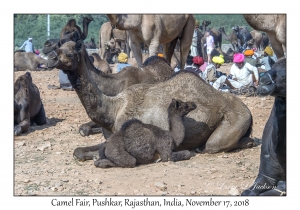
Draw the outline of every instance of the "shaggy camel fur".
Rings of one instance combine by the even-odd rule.
[[[197,107],[184,118],[185,136],[183,142],[175,149],[179,150],[190,149],[195,149],[201,146],[205,146],[203,152],[212,153],[247,147],[252,146],[253,140],[249,138],[252,126],[252,119],[251,112],[241,100],[232,94],[218,91],[208,84],[196,74],[188,72],[181,72],[168,80],[154,84],[138,84],[128,87],[116,96],[106,96],[101,90],[94,78],[101,73],[94,68],[81,41],[76,42],[70,41],[63,45],[48,56],[48,65],[56,68],[63,69],[67,74],[70,81],[82,103],[88,115],[92,121],[113,133],[119,130],[124,123],[131,119],[136,118],[147,124],[152,124],[168,131],[167,109],[172,98],[176,98],[185,101],[194,101]],[[113,85],[115,88],[119,85]]]
[[[46,117],[43,105],[40,97],[40,93],[36,85],[32,81],[31,73],[27,72],[23,75],[19,76],[19,78],[15,81],[14,86],[14,135],[19,135],[25,132],[27,132],[30,125],[35,122],[37,125],[41,125],[46,124]]]
[[[134,14],[107,14],[108,17],[113,27],[115,27],[121,30],[127,30],[131,41],[130,46],[137,61],[139,67],[142,67],[142,54],[140,46],[141,42],[145,43],[149,48],[149,52],[150,56],[158,55],[159,44],[163,44],[165,56],[166,60],[170,63],[178,38],[180,41],[180,54],[181,52],[180,60],[181,62],[180,69],[184,69],[185,64],[191,45],[195,22],[194,15],[185,14],[181,15],[177,14],[140,14],[142,15]]]
[[[277,57],[279,59],[284,57],[284,49],[286,46],[286,14],[245,14],[243,15],[248,24],[255,29],[261,31],[266,32],[275,54]]]
[[[169,128],[168,130],[164,130],[156,126],[149,124],[143,124],[140,120],[134,119],[130,120],[123,125],[120,130],[112,135],[102,146],[99,150],[99,158],[94,158],[95,160],[94,165],[102,168],[118,166],[123,167],[133,167],[139,164],[154,163],[155,152],[159,154],[161,160],[165,162],[169,160],[174,161],[187,160],[194,154],[186,150],[178,152],[173,152],[174,149],[181,143],[184,138],[184,132],[183,117],[196,108],[195,102],[183,102],[179,100],[172,99],[167,111],[168,111]],[[80,156],[81,148],[74,150],[74,157]]]

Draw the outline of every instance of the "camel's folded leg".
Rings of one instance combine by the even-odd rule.
[[[35,116],[34,121],[37,125],[42,125],[47,124],[46,116],[44,108],[43,103],[41,103],[41,106],[38,114]]]
[[[273,189],[260,194],[260,196],[286,196],[286,182],[284,181],[279,181],[276,188]]]
[[[101,168],[116,167],[118,166],[109,160],[107,159],[99,159],[95,161],[94,160],[94,165],[97,167]]]
[[[102,128],[94,122],[92,121],[89,122],[84,124],[82,124],[79,128],[79,132],[81,136],[89,136],[91,134],[95,134],[100,133],[102,132]]]
[[[94,155],[97,155],[98,153],[98,151],[101,146],[101,144],[97,144],[99,145],[96,145],[88,147],[79,147],[74,150],[73,155],[74,158],[80,160],[78,161],[93,160]]]
[[[204,153],[209,153],[226,152],[235,149],[240,148],[238,147],[243,145],[238,141],[245,135],[251,124],[251,117],[248,117],[248,121],[244,119],[248,116],[237,116],[230,113],[227,114],[227,115],[210,136],[205,145]],[[247,140],[246,146],[249,142]]]
[[[188,160],[192,157],[195,156],[195,153],[191,151],[186,150],[182,150],[184,151],[172,152],[171,155],[172,161],[177,162],[175,161]]]

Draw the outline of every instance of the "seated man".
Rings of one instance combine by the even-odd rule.
[[[254,50],[250,49],[248,49],[244,51],[245,61],[246,62],[252,65],[253,66],[257,67],[257,66],[259,63],[259,59],[257,58],[253,58],[254,52]]]
[[[251,85],[257,86],[259,77],[258,70],[256,67],[244,61],[244,55],[240,53],[234,54],[233,59],[234,63],[231,68],[230,73],[232,75],[232,79],[229,79],[225,76],[224,75],[220,77],[214,82],[213,87],[218,90],[222,87],[225,82],[231,89],[239,89],[244,86],[253,86]]]
[[[217,79],[218,77],[217,73],[218,73],[217,69],[224,63],[224,59],[223,55],[218,55],[220,56],[215,56],[212,58],[212,62],[206,67],[202,74],[202,78],[208,83],[212,85]]]

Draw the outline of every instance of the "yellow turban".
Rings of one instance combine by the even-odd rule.
[[[244,52],[245,57],[246,56],[252,56],[254,53],[254,51],[250,49],[246,50]]]
[[[271,56],[275,55],[274,54],[273,50],[268,46],[267,46],[264,51],[266,53]]]
[[[158,56],[164,58],[164,55],[162,54],[158,54]]]
[[[214,56],[212,59],[212,60],[214,63],[222,65],[224,62],[223,55],[219,55],[221,56]]]
[[[118,56],[118,61],[121,63],[126,63],[128,59],[128,58],[127,54],[123,53],[120,53]]]

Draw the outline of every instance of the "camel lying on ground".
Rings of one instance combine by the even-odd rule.
[[[152,124],[166,130],[170,129],[168,128],[167,109],[172,98],[176,98],[185,101],[195,101],[197,108],[184,117],[185,135],[183,142],[175,150],[195,149],[204,145],[203,153],[214,153],[253,146],[253,140],[249,137],[252,127],[252,116],[250,111],[244,103],[234,95],[216,90],[197,75],[190,72],[180,72],[170,79],[165,81],[154,84],[145,84],[145,83],[129,86],[116,96],[108,96],[104,94],[95,80],[96,76],[101,74],[93,65],[87,57],[88,55],[81,40],[76,42],[70,41],[64,44],[58,49],[48,55],[48,66],[62,69],[67,73],[68,77],[87,113],[91,120],[100,126],[113,133],[119,130],[124,123],[129,120],[135,118],[147,124]],[[93,152],[86,152],[85,158],[93,158]],[[121,85],[110,82],[113,88],[117,88]],[[93,146],[96,153],[100,145]]]
[[[271,113],[263,131],[259,171],[258,175],[252,186],[244,191],[242,195],[246,196],[253,195],[269,195],[273,196],[278,195],[286,195],[286,59],[282,59],[275,63],[271,70],[268,71],[260,78],[259,83],[258,93],[263,96],[270,95],[275,97],[275,99]]]
[[[46,117],[44,109],[43,104],[40,97],[40,93],[36,85],[32,81],[31,73],[27,72],[23,75],[19,76],[19,78],[15,81],[14,86],[14,135],[19,135],[28,131],[30,124],[35,123],[38,125],[42,125],[47,123],[46,121]]]
[[[274,52],[278,59],[283,58],[284,58],[284,49],[286,46],[286,14],[245,14],[243,15],[248,24],[255,29],[261,31],[266,32],[267,35],[274,51]]]
[[[39,56],[34,53],[30,52],[24,52],[16,51],[14,54],[14,70],[16,71],[33,70],[31,71],[47,70],[47,60]]]
[[[164,130],[156,126],[149,124],[145,124],[139,120],[135,119],[130,120],[123,125],[120,130],[112,135],[102,146],[99,150],[99,157],[95,158],[94,166],[103,168],[119,166],[122,167],[133,167],[139,164],[153,163],[154,161],[155,154],[158,153],[162,162],[165,162],[169,160],[174,161],[187,160],[194,154],[187,150],[176,152],[172,151],[181,143],[184,138],[184,132],[183,117],[196,108],[195,102],[183,102],[179,100],[172,99],[172,100],[168,108],[168,119],[170,124],[168,130]],[[74,156],[80,156],[81,148],[77,148],[74,152]]]
[[[191,45],[195,22],[193,15],[185,14],[180,15],[178,14],[140,14],[107,14],[108,17],[113,27],[115,27],[121,30],[127,30],[130,38],[131,42],[130,46],[137,61],[139,67],[142,67],[142,53],[140,49],[140,43],[145,43],[149,48],[149,55],[154,56],[158,54],[158,50],[159,44],[164,44],[164,51],[166,60],[170,63],[178,38],[180,41],[180,54],[181,52],[180,60],[181,62],[180,69],[184,69],[185,64]]]
[[[87,42],[85,43],[86,49],[96,49],[97,47],[96,48],[96,44],[93,37],[92,39],[91,37],[91,41],[89,42]]]

